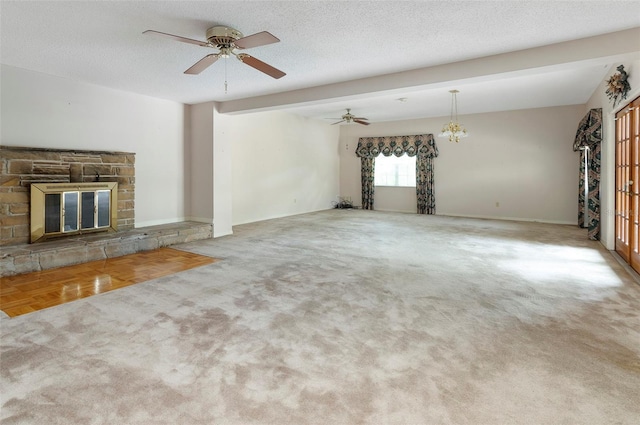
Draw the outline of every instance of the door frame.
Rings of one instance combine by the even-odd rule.
[[[615,251],[635,270],[640,273],[640,96],[632,100],[615,112],[614,147],[614,231]]]

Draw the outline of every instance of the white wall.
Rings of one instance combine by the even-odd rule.
[[[376,210],[383,211],[417,213],[416,192],[416,187],[388,187],[382,186],[375,189],[374,205]],[[351,201],[356,205],[361,205],[361,196],[351,197]]]
[[[614,108],[612,103],[606,95],[606,86],[605,82],[612,75],[617,72],[616,68],[619,64],[614,64],[586,105],[583,115],[593,108],[603,108],[603,136],[601,158],[601,176],[600,187],[601,209],[601,241],[608,250],[615,250],[615,114],[632,100],[640,95],[640,60],[628,63],[624,63],[625,69],[629,75],[631,90],[627,98]]]
[[[584,114],[584,105],[579,105],[460,116],[460,120],[471,135],[457,143],[436,137],[439,155],[435,160],[435,190],[437,215],[445,215],[538,221],[571,224],[577,223],[578,153],[573,152],[572,145],[578,123]],[[341,126],[341,196],[351,196],[355,205],[361,205],[360,160],[355,155],[358,137],[402,135],[430,133],[436,135],[448,118],[442,118],[373,123],[369,126],[349,125]],[[415,195],[409,198],[405,189],[400,189],[404,193],[392,195],[397,199],[392,201],[388,192],[394,188],[377,188],[374,205],[376,209],[416,212]],[[391,206],[396,201],[405,203]]]
[[[229,140],[232,147],[232,199],[234,225],[331,208],[339,192],[339,164],[338,147],[339,129],[324,122],[282,112],[262,112],[240,115],[228,115],[220,114],[216,116],[216,144]]]
[[[184,220],[185,191],[184,170],[184,105],[178,103],[111,89],[2,65],[0,69],[1,103],[1,124],[0,141],[1,145],[48,148],[125,151],[136,153],[136,227]]]
[[[189,161],[188,174],[190,182],[188,212],[189,219],[207,223],[213,223],[214,214],[213,169],[214,111],[214,102],[187,106],[189,113],[189,119],[190,137],[187,142],[189,149]]]

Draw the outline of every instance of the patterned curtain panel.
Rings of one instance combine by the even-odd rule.
[[[375,167],[375,157],[361,157],[361,172],[362,194],[362,209],[373,210],[374,208],[374,195],[375,187],[374,183]]]
[[[589,164],[588,177],[588,197],[587,206],[588,216],[587,220],[588,234],[589,238],[593,240],[600,240],[600,181],[601,159],[601,143],[599,143],[590,150],[588,166]]]
[[[600,178],[601,156],[602,126],[602,108],[596,108],[590,110],[581,121],[578,128],[572,150],[581,152],[580,157],[581,163],[579,177],[579,188],[578,205],[579,209],[578,218],[578,224],[582,227],[588,227],[588,237],[593,240],[600,240]],[[588,178],[588,199],[585,203],[584,190],[585,172]],[[587,170],[585,170],[584,160],[584,155],[587,155]],[[588,154],[584,149],[588,148]]]
[[[433,158],[438,157],[438,151],[432,134],[424,134],[420,135],[373,137],[360,138],[355,154],[361,158],[362,172],[362,199],[363,209],[373,209],[374,181],[374,162],[365,163],[365,159],[374,159],[379,155],[389,156],[394,155],[398,157],[406,154],[411,157],[416,156],[416,185],[418,213],[423,214],[435,214],[434,178],[433,173],[434,165]]]
[[[416,180],[417,202],[417,210],[418,214],[436,214],[435,203],[433,169],[433,157],[427,157],[418,155],[416,159]]]
[[[585,175],[586,171],[585,162],[585,158],[587,155],[586,150],[582,149],[579,151],[580,155],[579,180],[578,191],[578,226],[582,228],[586,227],[584,217],[585,219]]]

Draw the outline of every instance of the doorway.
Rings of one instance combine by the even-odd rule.
[[[617,253],[635,270],[640,273],[640,123],[640,96],[631,102],[616,114],[616,121],[615,144],[616,148],[615,161],[615,231],[616,237],[615,248]]]

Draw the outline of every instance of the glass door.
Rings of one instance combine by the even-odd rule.
[[[615,182],[616,206],[615,216],[616,252],[636,270],[640,273],[640,98],[637,98],[616,114],[616,178]]]
[[[74,232],[78,230],[79,208],[79,192],[63,192],[63,225],[62,229],[63,233],[70,232]]]
[[[96,190],[98,191],[82,192],[81,197],[82,201],[81,214],[81,223],[82,229],[89,229],[109,227],[111,223],[111,194],[110,190]]]
[[[81,192],[81,229],[93,229],[95,226],[95,194],[92,190],[91,192]]]

